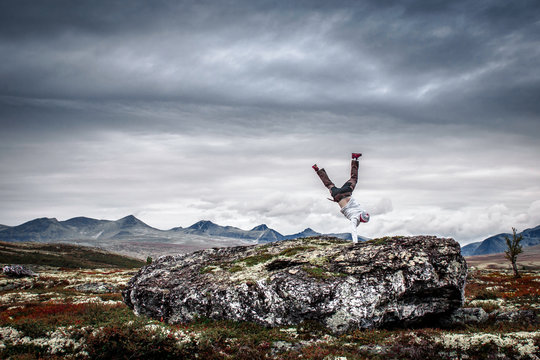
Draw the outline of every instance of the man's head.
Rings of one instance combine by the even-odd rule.
[[[362,223],[367,223],[369,221],[370,217],[369,213],[365,212],[362,212],[359,217],[359,221]]]
[[[366,223],[369,221],[370,217],[368,213],[366,212],[361,212],[358,216],[351,219],[351,220],[356,227],[359,226],[360,223]]]

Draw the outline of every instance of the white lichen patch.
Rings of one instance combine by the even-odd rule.
[[[9,341],[10,342],[16,341],[17,340],[21,337],[21,333],[17,330],[11,327],[0,327],[0,348],[5,347],[4,343]]]
[[[20,287],[24,287],[33,283],[34,283],[35,279],[33,278],[7,278],[6,276],[2,276],[0,279],[0,290],[8,285],[15,284],[19,285]]]
[[[39,276],[32,278],[0,278],[0,290],[16,292],[21,290],[40,289],[46,289],[61,286],[67,289],[72,289],[79,285],[90,283],[106,283],[120,288],[125,286],[129,280],[136,272],[132,269],[122,270],[100,269],[87,270],[81,269],[64,269],[49,267],[45,267],[39,271]],[[12,298],[0,299],[0,303]],[[22,298],[21,301],[27,301]]]
[[[166,337],[170,337],[174,338],[177,342],[177,344],[181,345],[189,343],[193,343],[197,344],[200,337],[200,333],[177,329],[171,329],[160,325],[154,324],[149,324],[144,326],[144,329],[150,333],[149,335],[153,337],[159,337],[157,336]]]
[[[485,333],[469,334],[442,334],[441,336],[434,338],[434,341],[441,344],[446,348],[452,349],[467,350],[477,348],[487,344],[491,343],[500,348],[512,348],[516,350],[521,357],[526,357],[532,359],[538,359],[539,350],[534,343],[536,338],[540,336],[540,331],[530,332],[523,332],[518,332],[498,334]]]
[[[248,266],[242,265],[242,270],[232,273],[228,278],[233,282],[237,282],[256,281],[260,279],[266,278],[269,274],[266,268],[266,261],[252,266]]]
[[[280,329],[280,332],[285,333],[290,336],[295,338],[298,337],[298,333],[296,328],[292,327],[293,328],[284,328]]]
[[[101,282],[116,285],[125,285],[136,272],[132,269],[124,270],[96,269],[94,270],[72,269],[48,268],[41,271],[38,277],[32,278],[0,278],[0,289],[6,285],[15,284],[22,288],[34,288],[38,286],[42,287],[53,286],[58,284],[65,285],[77,285],[87,283],[97,283]]]
[[[39,273],[41,278],[45,277],[47,280],[58,281],[64,281],[71,285],[75,285],[93,282],[103,282],[115,285],[125,285],[136,272],[132,270],[122,270],[96,269],[91,271],[87,270],[62,270],[58,269],[44,273]]]
[[[71,303],[74,304],[85,304],[89,303],[103,305],[111,306],[112,305],[119,305],[123,304],[123,302],[118,300],[103,300],[99,297],[95,296],[77,296],[70,298]]]
[[[6,305],[7,304],[14,304],[21,303],[36,302],[40,300],[40,294],[38,294],[27,292],[14,292],[10,293],[4,294],[0,296],[0,304]]]
[[[482,300],[478,299],[476,300],[472,300],[467,302],[466,305],[469,307],[480,307],[484,306],[503,307],[504,304],[505,309],[506,308],[510,307],[506,303],[504,299],[490,299]]]
[[[309,259],[309,263],[315,266],[323,266],[327,264],[328,264],[329,260],[327,256],[315,256]]]
[[[17,308],[24,304],[33,303],[59,303],[70,302],[74,304],[89,303],[95,303],[103,305],[114,305],[121,304],[124,302],[111,300],[105,301],[96,296],[68,296],[56,293],[48,293],[44,294],[25,292],[20,292],[16,293],[10,293],[0,296],[0,304],[6,305],[7,304],[18,304],[9,308]]]
[[[46,337],[41,337],[33,339],[27,336],[22,336],[22,333],[10,327],[0,327],[0,349],[5,348],[6,344],[19,345],[31,345],[44,348],[47,354],[62,354],[67,351],[74,352],[81,350],[84,344],[79,340],[74,339],[75,333],[80,333],[80,330],[69,327],[59,327],[53,331],[47,332]]]
[[[65,353],[75,354],[74,357],[86,355],[85,344],[81,334],[91,334],[98,337],[103,330],[103,327],[94,328],[89,326],[79,328],[72,326],[66,327],[59,327],[52,331],[47,332],[45,337],[32,338],[28,336],[23,336],[23,333],[11,327],[0,327],[0,350],[5,348],[7,344],[16,346],[21,345],[31,345],[43,348],[47,354],[56,355],[61,355]],[[148,324],[142,328],[147,333],[149,338],[164,337],[169,337],[175,339],[178,345],[190,343],[197,344],[201,335],[200,333],[187,330],[172,329],[156,324]],[[126,324],[130,326],[134,324]]]

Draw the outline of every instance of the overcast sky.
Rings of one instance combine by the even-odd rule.
[[[516,227],[520,230],[540,225],[540,2],[536,1],[152,1],[46,1],[0,0],[0,224],[14,226],[38,217],[55,217],[62,221],[78,215],[113,220],[131,214],[159,229],[190,225],[203,219],[247,229],[263,223],[287,235],[310,227],[319,232],[346,232],[350,227],[310,166],[316,162],[339,186],[349,178],[350,152],[362,152],[359,184],[353,196],[373,215],[370,222],[359,227],[360,236],[429,234],[452,237],[464,244]]]

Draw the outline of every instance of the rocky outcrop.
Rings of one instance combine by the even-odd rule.
[[[32,270],[22,265],[6,265],[1,269],[5,276],[18,278],[23,277],[29,277],[38,276]]]
[[[271,327],[298,324],[304,321],[318,321],[337,334],[356,328],[375,328],[390,325],[406,325],[415,323],[433,315],[451,312],[462,305],[467,265],[460,253],[460,246],[455,240],[426,236],[383,238],[355,244],[333,238],[319,237],[284,241],[263,245],[208,249],[189,254],[162,257],[150,265],[143,267],[129,282],[123,293],[125,303],[138,314],[145,315],[171,323],[185,323],[198,317],[251,321]]]

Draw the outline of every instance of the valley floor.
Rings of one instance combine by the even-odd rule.
[[[164,359],[168,358],[189,359],[340,359],[539,359],[540,343],[540,330],[538,326],[538,312],[540,308],[540,271],[528,271],[520,280],[514,280],[509,272],[488,270],[473,270],[469,272],[466,289],[466,307],[481,307],[490,314],[490,320],[478,325],[467,325],[450,329],[428,328],[384,330],[357,330],[341,336],[333,336],[315,323],[304,323],[298,326],[270,329],[253,324],[201,319],[190,325],[169,325],[143,317],[137,317],[122,301],[120,292],[136,270],[130,269],[71,269],[48,267],[34,268],[40,277],[13,279],[0,275],[0,359]],[[530,310],[534,316],[528,320],[497,322],[493,320],[502,312],[515,309]]]

